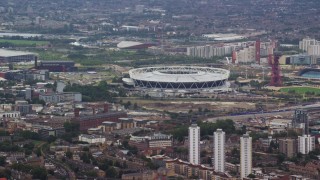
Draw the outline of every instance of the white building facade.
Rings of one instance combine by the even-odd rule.
[[[307,54],[309,55],[318,56],[320,55],[320,43],[317,45],[309,45],[307,50]]]
[[[214,133],[214,169],[216,172],[220,172],[224,173],[225,171],[225,132],[221,129],[217,129]]]
[[[248,134],[244,134],[240,139],[240,162],[241,178],[245,178],[246,177],[250,174],[252,173],[252,136],[251,138]]]
[[[189,162],[193,164],[200,164],[200,127],[195,124],[192,124],[189,128]]]
[[[308,38],[304,38],[303,40],[299,42],[299,49],[304,50],[302,51],[308,52],[309,47],[313,45],[320,45],[320,41],[318,41],[314,39]]]
[[[47,103],[51,103],[68,102],[81,102],[82,100],[82,94],[78,92],[66,92],[62,93],[40,93],[39,98],[40,100],[44,100]]]
[[[308,154],[309,152],[314,150],[315,148],[315,137],[308,135],[304,135],[302,136],[298,136],[298,152],[302,153],[303,154]]]
[[[4,112],[0,112],[0,119],[7,118],[17,118],[17,119],[21,117],[20,112],[18,111],[6,111]]]
[[[106,138],[100,135],[92,135],[83,134],[79,135],[79,141],[80,141],[86,142],[90,144],[94,144],[105,143],[106,142]]]
[[[199,57],[204,58],[210,58],[216,56],[222,56],[231,55],[233,50],[235,50],[237,46],[222,46],[222,47],[211,45],[207,45],[205,46],[201,46],[187,47],[187,56]]]
[[[168,135],[160,133],[154,133],[152,137],[151,135],[149,142],[148,141],[149,147],[149,148],[164,147],[172,147],[173,143],[173,140],[172,135]]]

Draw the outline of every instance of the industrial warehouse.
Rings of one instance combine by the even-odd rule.
[[[36,60],[35,64],[35,68],[38,69],[45,69],[50,71],[51,72],[71,72],[77,70],[77,68],[75,66],[75,62],[73,61],[40,61],[39,64]]]

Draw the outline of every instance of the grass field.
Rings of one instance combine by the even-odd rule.
[[[49,60],[47,61],[54,60],[71,60],[69,59],[66,57],[65,58],[63,53],[48,51],[34,51],[39,54],[39,59],[44,60]]]
[[[280,91],[281,92],[288,92],[286,93],[294,92],[299,94],[303,94],[307,93],[307,92],[316,94],[320,94],[320,90],[319,88],[307,87],[289,87],[285,88],[281,88]]]
[[[47,41],[40,41],[24,40],[12,40],[4,39],[0,39],[0,43],[8,43],[12,44],[16,46],[40,46],[47,45],[50,43]]]

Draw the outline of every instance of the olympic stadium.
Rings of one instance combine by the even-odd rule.
[[[207,90],[222,89],[228,87],[227,81],[229,77],[230,73],[229,71],[224,69],[218,68],[205,67],[189,66],[163,66],[161,67],[149,67],[133,69],[129,70],[129,74],[130,78],[123,78],[123,81],[126,86],[130,86],[136,88],[143,89],[178,90],[189,90],[193,91],[198,90]]]

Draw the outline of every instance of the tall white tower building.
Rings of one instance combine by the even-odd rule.
[[[222,131],[222,129],[217,129],[214,133],[214,170],[217,172],[225,172],[225,132]]]
[[[200,127],[195,124],[192,124],[189,128],[189,162],[193,164],[200,164]]]
[[[248,134],[244,134],[240,139],[240,160],[241,178],[245,178],[246,177],[250,174],[252,173],[252,136],[251,138]]]
[[[302,153],[303,154],[307,154],[311,151],[315,149],[315,137],[308,135],[304,135],[302,136],[298,136],[298,152]]]
[[[315,55],[313,53],[311,53],[313,50],[311,50],[311,52],[309,52],[309,50],[310,48],[318,48],[315,46],[320,45],[320,41],[317,41],[316,39],[311,39],[311,38],[304,38],[303,40],[299,42],[299,49],[303,50],[304,51],[308,52],[309,55]],[[309,54],[309,53],[311,53],[311,54]],[[314,47],[313,47],[314,46]]]

